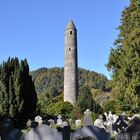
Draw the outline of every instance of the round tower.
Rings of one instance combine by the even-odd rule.
[[[70,20],[67,25],[65,31],[65,54],[64,71],[64,101],[68,101],[69,102],[73,105],[75,106],[78,92],[78,69],[77,52],[77,31],[75,26],[72,20]]]

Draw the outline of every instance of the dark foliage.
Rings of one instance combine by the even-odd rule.
[[[81,86],[83,87],[80,87],[79,92],[78,101],[78,105],[80,108],[81,113],[83,113],[83,112],[87,110],[85,109],[89,109],[95,113],[99,112],[100,108],[101,110],[100,105],[97,104],[93,98],[93,96],[89,87],[85,86]]]
[[[29,67],[26,59],[19,62],[18,58],[9,58],[7,61],[0,65],[0,112],[2,117],[7,117],[14,118],[15,121],[19,123],[21,122],[25,122],[28,118],[30,118],[34,115],[36,108],[37,97],[36,94],[34,84],[32,80],[32,78],[29,74]]]
[[[118,100],[120,104],[121,109],[124,111],[128,111],[138,113],[140,110],[140,104],[139,100],[140,94],[140,0],[131,0],[129,6],[124,9],[122,13],[121,24],[118,28],[120,32],[117,39],[115,41],[115,48],[112,48],[110,53],[109,60],[107,67],[112,73],[112,86],[118,95]]]

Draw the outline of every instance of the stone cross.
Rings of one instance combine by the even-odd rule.
[[[57,124],[56,125],[60,127],[62,127],[63,126],[62,117],[63,116],[59,115],[57,120]]]

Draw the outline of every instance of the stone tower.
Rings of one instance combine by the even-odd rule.
[[[69,102],[74,106],[75,106],[78,92],[78,69],[77,52],[77,31],[75,26],[72,20],[70,20],[65,30],[65,54],[64,71],[64,101],[68,101]]]

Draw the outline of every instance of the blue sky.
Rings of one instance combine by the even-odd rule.
[[[18,57],[21,59],[27,58],[31,71],[42,67],[63,67],[64,63],[64,30],[70,18],[73,20],[78,31],[78,65],[83,68],[100,73],[105,74],[109,78],[110,73],[106,69],[105,65],[108,61],[110,50],[113,45],[114,40],[117,38],[118,32],[116,28],[120,25],[121,13],[124,8],[129,5],[129,0],[0,0],[0,64],[3,60],[6,61],[8,57]]]

